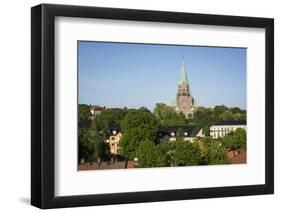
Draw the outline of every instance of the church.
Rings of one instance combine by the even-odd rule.
[[[191,96],[190,87],[187,76],[186,67],[184,60],[183,60],[181,73],[181,77],[180,81],[178,85],[176,99],[176,105],[175,109],[177,113],[183,112],[186,118],[193,118],[194,112],[194,98]]]

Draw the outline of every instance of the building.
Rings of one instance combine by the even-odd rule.
[[[98,115],[103,111],[107,109],[106,108],[105,106],[94,105],[90,105],[90,111],[92,115],[92,118],[94,118]]]
[[[202,128],[193,126],[173,126],[169,127],[162,127],[158,129],[157,135],[158,139],[161,139],[166,137],[170,141],[176,141],[176,138],[179,137],[183,138],[183,140],[192,142],[195,138],[199,138],[204,137],[203,131]]]
[[[227,155],[229,159],[230,164],[245,164],[247,161],[247,151],[245,150],[243,150],[239,152],[235,151],[229,151],[227,154]]]
[[[183,60],[181,75],[181,79],[178,85],[177,93],[176,98],[176,109],[175,107],[176,112],[183,112],[186,118],[191,118],[193,117],[193,113],[194,107],[193,109],[194,101],[194,100],[192,96],[191,97],[190,86],[187,78],[186,67],[184,62]]]
[[[211,137],[216,139],[217,138],[223,137],[227,134],[231,132],[233,132],[238,128],[242,128],[246,130],[246,121],[244,120],[230,120],[228,121],[220,121],[216,123],[210,127],[210,135]]]
[[[107,142],[109,148],[110,154],[114,155],[118,155],[120,152],[119,142],[122,136],[121,129],[120,131],[120,126],[114,125],[113,124],[110,128],[110,135],[108,139],[106,140],[106,144]]]
[[[157,138],[160,140],[164,138],[167,138],[169,142],[176,141],[177,136],[178,137],[182,137],[184,139],[183,140],[192,142],[196,138],[204,137],[203,131],[202,128],[198,127],[190,126],[174,126],[172,127],[162,127],[158,129],[157,134]],[[109,150],[112,155],[116,155],[120,154],[120,148],[119,143],[122,137],[120,126],[116,125],[112,125],[111,127],[110,125],[110,133],[109,137],[105,142],[108,144]]]

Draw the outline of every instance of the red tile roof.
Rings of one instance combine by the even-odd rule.
[[[236,155],[230,158],[230,163],[233,164],[243,164],[247,162],[247,151],[245,150],[241,151],[239,151],[241,152]]]

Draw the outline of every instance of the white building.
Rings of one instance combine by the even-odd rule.
[[[231,132],[234,132],[237,128],[241,128],[246,130],[246,122],[245,120],[239,121],[233,120],[229,120],[231,121],[220,121],[210,127],[210,136],[213,138],[219,138],[223,137],[227,134]]]

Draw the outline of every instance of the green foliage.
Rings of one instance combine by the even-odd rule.
[[[213,109],[214,114],[217,116],[218,116],[224,112],[228,110],[228,108],[224,105],[218,105],[220,106],[215,106]]]
[[[90,119],[92,115],[90,111],[90,106],[85,104],[79,104],[79,121],[84,120],[88,120]]]
[[[176,138],[178,139],[182,139],[183,138],[183,134],[184,132],[182,128],[180,127],[179,127],[176,133]]]
[[[211,138],[206,138],[204,141],[204,146],[202,154],[201,164],[204,165],[213,165],[228,164],[229,162],[228,158],[226,154],[226,150],[219,141],[216,141]]]
[[[204,132],[205,136],[210,136],[210,131],[209,133],[210,126],[221,120],[246,120],[246,110],[241,110],[241,109],[237,107],[233,108],[227,108],[226,106],[222,105],[220,106],[216,106],[213,108],[198,107],[195,111],[194,116],[194,117],[191,124],[193,125],[202,127]]]
[[[164,143],[166,144],[157,144],[155,148],[156,148],[155,153],[156,151],[156,157],[155,155],[156,163],[157,167],[161,167],[170,166],[171,164],[171,160],[170,155],[171,147],[169,143]]]
[[[88,159],[91,153],[90,146],[89,148],[88,133],[88,129],[84,128],[79,128],[78,137],[79,153],[79,159],[85,158],[83,159],[87,160]]]
[[[231,132],[220,139],[223,145],[229,150],[234,151],[238,151],[245,150],[246,148],[246,130],[245,130],[241,128],[237,128],[235,132]]]
[[[97,115],[95,119],[96,125],[99,132],[104,138],[104,139],[108,137],[110,132],[109,131],[109,127],[112,125],[121,125],[121,121],[122,121],[129,110],[128,109],[114,108],[112,109],[108,109],[102,112],[100,113],[102,114]]]
[[[241,114],[239,118],[239,120],[246,120],[247,118],[246,117],[246,113],[242,114]]]
[[[159,120],[160,125],[163,126],[170,126],[181,125],[185,125],[187,124],[187,120],[182,112],[180,113],[176,113],[174,107],[170,106],[165,105],[167,104],[161,103],[156,103],[156,105],[154,111],[153,111],[156,116]]]
[[[156,155],[155,150],[155,145],[153,141],[147,140],[143,140],[145,141],[141,141],[139,146],[138,147],[136,151],[136,156],[138,157],[139,165],[140,167],[144,168],[151,167],[155,166],[155,159]]]
[[[209,136],[209,130],[210,126],[219,120],[215,115],[215,113],[213,113],[212,109],[209,108],[199,107],[195,110],[193,121],[193,125],[203,127],[204,134],[207,136]]]
[[[147,140],[143,140],[145,141],[141,141],[136,151],[136,155],[138,158],[139,163],[139,167],[145,168],[154,167],[161,167],[168,166],[168,159],[166,146],[162,145],[155,145],[153,141]]]
[[[202,127],[205,135],[208,136],[210,126],[220,120],[246,120],[246,111],[237,107],[233,108],[228,108],[224,105],[211,108],[198,107],[195,111],[194,118],[187,120],[183,113],[176,113],[173,107],[158,102],[152,114],[147,108],[143,107],[139,109],[108,109],[102,112],[92,120],[92,116],[90,112],[90,106],[83,104],[79,104],[79,159],[83,158],[87,161],[107,160],[110,158],[109,150],[105,141],[109,135],[109,127],[113,125],[121,125],[122,138],[119,144],[121,148],[121,157],[126,160],[130,160],[137,156],[139,159],[139,165],[144,168],[149,167],[179,166],[224,164],[229,162],[226,153],[227,150],[233,150],[238,151],[246,149],[246,131],[243,129],[239,129],[218,140],[214,140],[210,138],[200,139],[204,145],[202,151],[199,146],[199,141],[196,140],[192,143],[188,141],[183,141],[181,128],[176,133],[177,142],[170,142],[168,135],[158,141],[156,135],[159,126],[179,126],[188,124]]]
[[[234,114],[238,113],[241,114],[246,114],[246,110],[243,110],[238,107],[232,107],[234,108],[229,108],[230,111]]]
[[[174,157],[175,165],[178,166],[186,166],[199,165],[201,157],[201,151],[199,145],[200,144],[196,141],[195,141],[192,143],[188,141],[178,140],[175,143],[175,150]]]
[[[102,160],[106,160],[109,158],[109,154],[107,145],[97,130],[96,126],[95,125],[91,125],[93,126],[89,129],[89,137],[88,135],[89,144],[91,152],[89,159],[91,161],[97,161],[98,159]]]
[[[90,111],[90,106],[85,104],[80,104],[78,105],[79,111],[79,127],[82,128],[88,128],[90,126],[91,122],[91,117],[92,115]]]
[[[109,158],[109,154],[107,145],[104,141],[100,134],[98,132],[94,123],[89,129],[83,128],[79,128],[79,136],[78,140],[79,148],[79,159],[85,159],[86,162],[93,161],[97,161],[98,159],[102,160],[106,160]]]
[[[134,158],[136,153],[135,152],[141,141],[147,140],[154,141],[155,141],[158,127],[158,122],[156,118],[153,114],[148,111],[141,109],[137,110],[132,110],[126,115],[121,123],[121,129],[123,133],[122,139],[120,140],[121,154],[127,159],[132,159]]]
[[[220,120],[226,120],[224,121],[230,120],[234,120],[234,116],[230,110],[225,110],[227,111],[223,111],[220,115],[220,117],[219,115]]]
[[[170,141],[170,137],[167,135],[163,136],[165,137],[159,138],[158,139],[157,143],[161,144],[165,144],[169,142]]]

